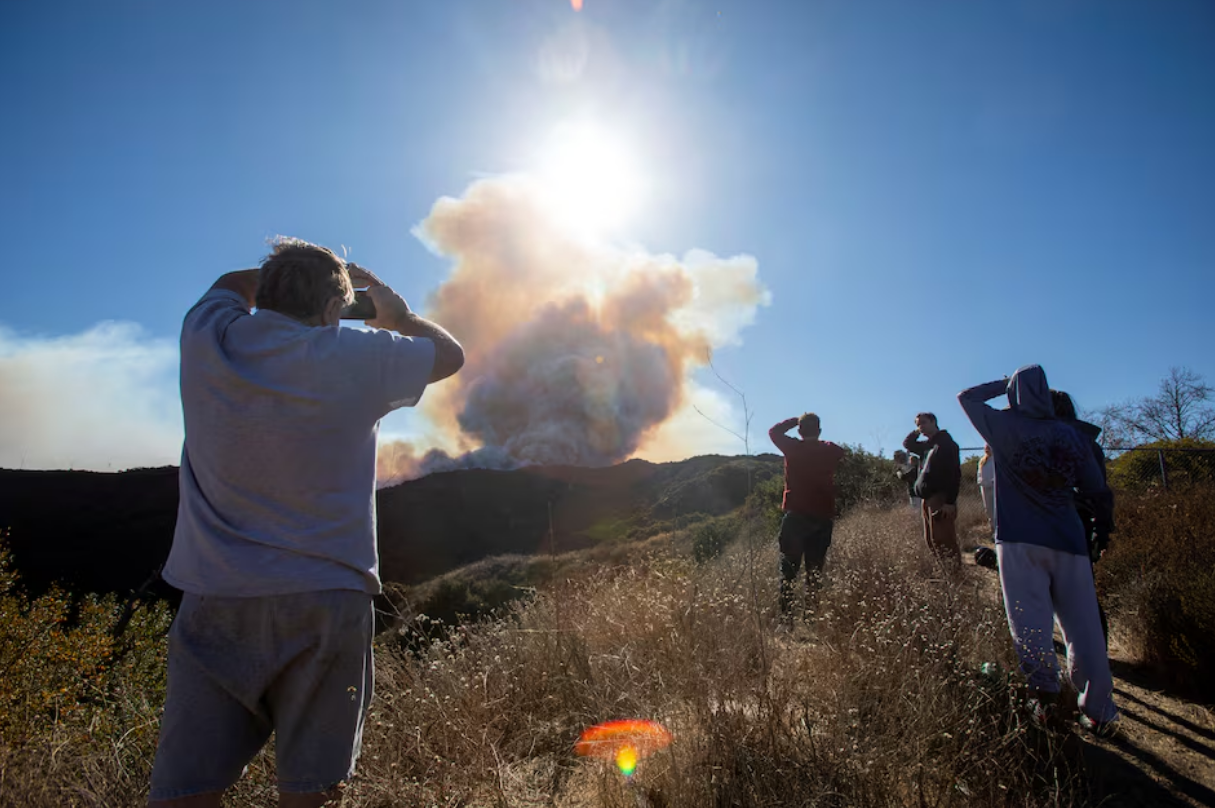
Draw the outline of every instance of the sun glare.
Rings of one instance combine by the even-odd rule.
[[[551,199],[556,214],[569,225],[584,231],[598,232],[620,226],[634,213],[640,197],[641,182],[628,150],[622,143],[600,128],[587,124],[562,126],[553,133],[541,158],[540,178]]]

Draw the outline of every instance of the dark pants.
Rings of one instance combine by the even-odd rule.
[[[832,536],[833,522],[829,519],[790,512],[786,512],[782,520],[779,539],[781,581],[780,594],[780,607],[782,614],[788,614],[792,608],[795,580],[804,561],[807,586],[813,588],[816,584],[815,578],[821,574]]]
[[[1096,576],[1095,564],[1100,555],[1096,545],[1095,528],[1092,518],[1081,512],[1081,517],[1086,529],[1086,543],[1088,547],[1093,570],[1094,580]],[[1109,640],[1109,627],[1107,613],[1098,599],[1098,608],[1107,651]]]

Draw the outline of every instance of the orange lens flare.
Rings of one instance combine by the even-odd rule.
[[[571,5],[574,11],[581,11],[583,3],[582,0],[571,0]]]
[[[578,755],[596,757],[613,761],[619,770],[627,777],[633,774],[639,762],[651,753],[669,745],[672,739],[671,734],[660,723],[644,720],[627,719],[607,722],[589,728],[583,732],[575,746],[575,751]]]

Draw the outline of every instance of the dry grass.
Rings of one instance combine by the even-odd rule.
[[[1215,700],[1215,495],[1212,485],[1174,486],[1172,490],[1121,494],[1118,501],[1117,532],[1113,535],[1109,551],[1096,566],[1096,583],[1112,615],[1111,624],[1127,645],[1133,657],[1151,666],[1162,680],[1209,702]]]
[[[406,644],[381,648],[377,700],[358,777],[348,792],[347,803],[362,806],[457,805],[633,805],[641,792],[652,805],[686,806],[901,805],[1060,805],[1073,797],[1058,765],[1022,727],[1015,690],[1002,678],[975,675],[981,662],[1011,663],[1004,619],[981,570],[956,579],[939,575],[919,546],[914,515],[901,512],[857,513],[839,526],[828,575],[809,620],[786,633],[774,631],[775,551],[769,532],[745,533],[716,563],[699,567],[677,556],[616,568],[540,596],[501,620],[464,628],[414,654]],[[601,763],[573,758],[572,744],[584,726],[622,716],[654,718],[669,726],[677,739],[670,749],[643,763],[631,784]]]
[[[1053,739],[1025,729],[1014,678],[978,674],[983,661],[1009,668],[1011,651],[1002,614],[983,570],[967,569],[959,578],[939,574],[919,545],[917,517],[902,510],[857,512],[838,524],[827,575],[808,619],[779,632],[774,617],[777,559],[771,531],[747,526],[714,562],[697,565],[676,536],[669,551],[599,571],[548,589],[502,618],[443,632],[415,631],[379,639],[376,690],[357,778],[346,791],[344,805],[368,808],[395,806],[1049,806],[1074,804],[1078,800],[1063,757],[1052,752]],[[156,719],[146,701],[91,747],[79,732],[49,732],[0,748],[0,805],[140,805],[153,749],[147,735],[124,736]],[[676,738],[670,747],[643,762],[629,782],[601,761],[576,758],[571,751],[579,732],[590,724],[625,716],[661,720]],[[273,755],[261,755],[227,801],[231,805],[272,805]]]

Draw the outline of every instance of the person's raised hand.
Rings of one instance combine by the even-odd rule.
[[[368,270],[353,262],[346,262],[346,266],[353,287],[358,288],[386,286],[375,274]]]
[[[367,294],[372,300],[376,309],[376,318],[365,321],[366,326],[394,330],[404,334],[409,320],[413,317],[413,313],[405,300],[391,288],[381,282],[368,288]]]

